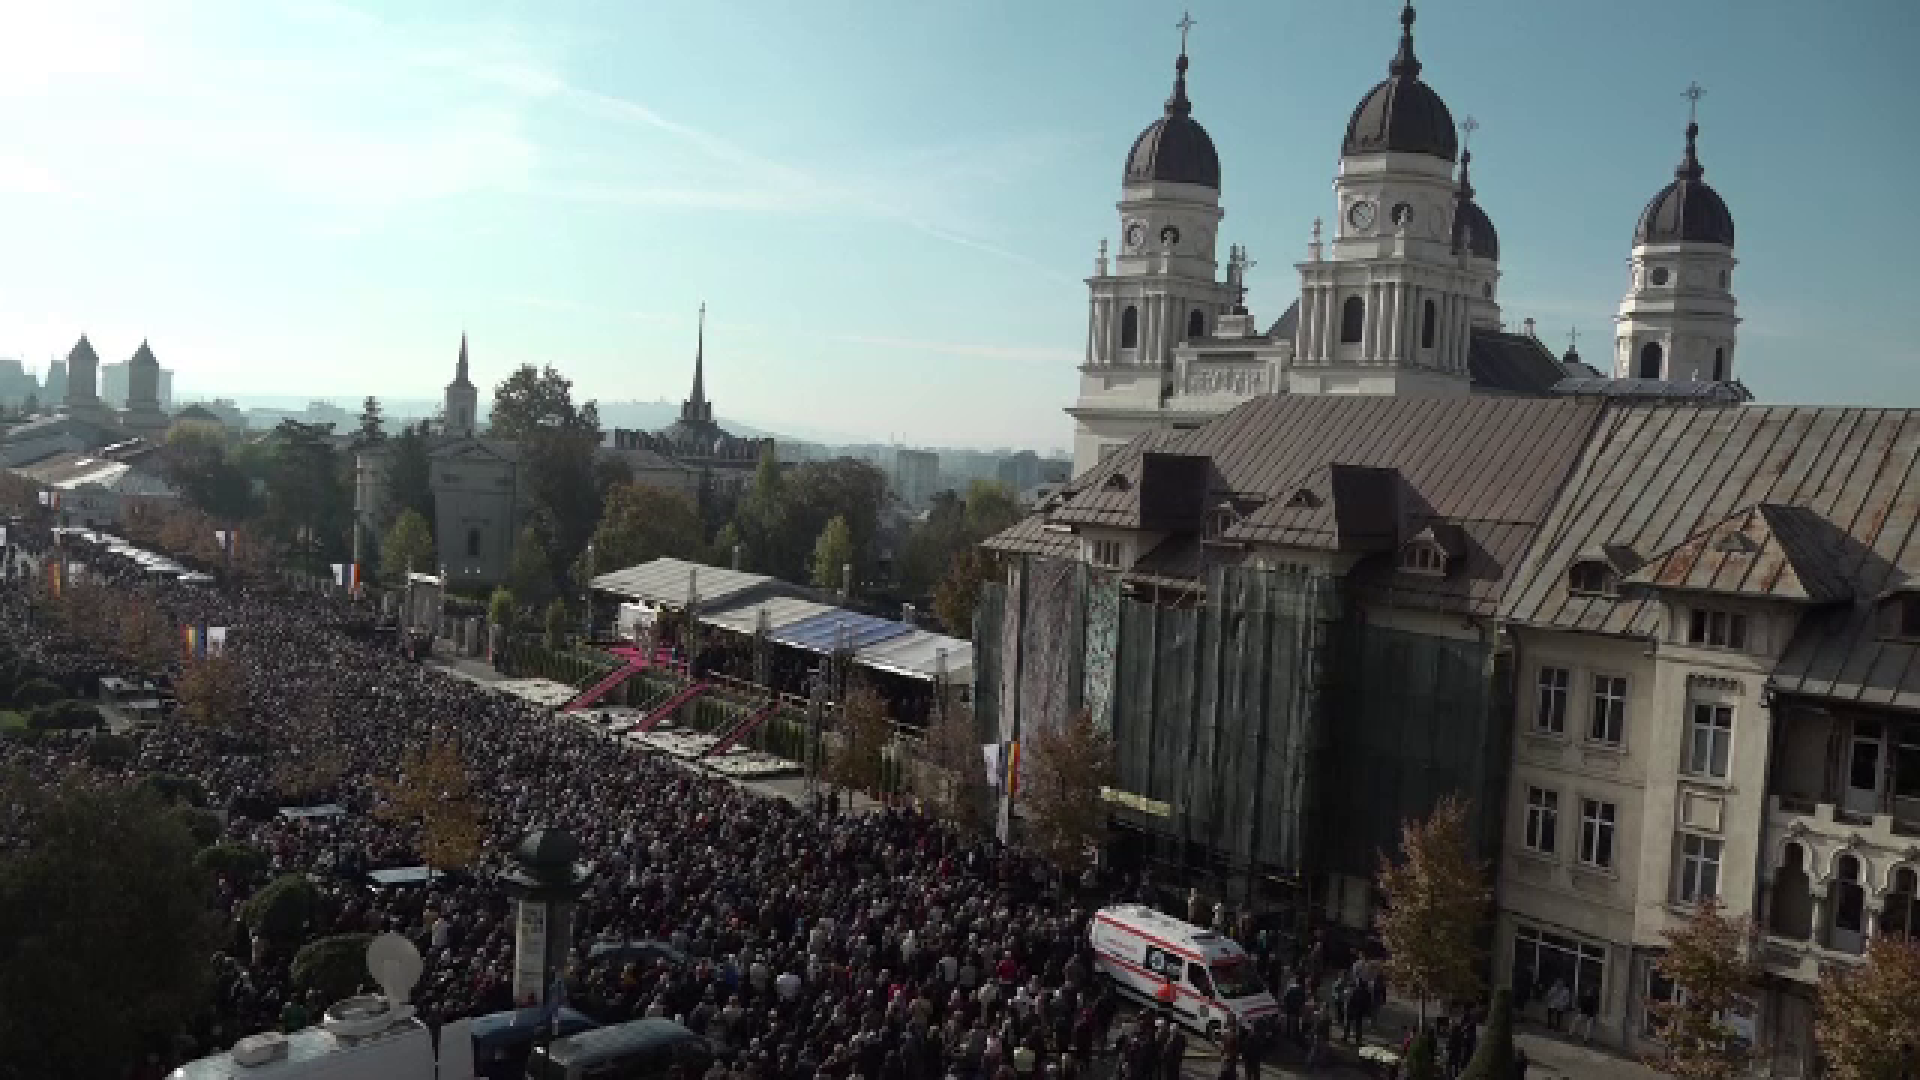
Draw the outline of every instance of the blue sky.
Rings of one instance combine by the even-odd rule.
[[[0,0],[0,350],[38,367],[86,330],[108,362],[127,357],[144,336],[176,374],[176,393],[437,396],[465,329],[484,388],[524,361],[556,363],[588,397],[647,400],[685,395],[698,304],[708,302],[708,385],[721,413],[763,428],[941,444],[1065,447],[1085,328],[1084,284],[1099,238],[1113,235],[1122,157],[1167,96],[1182,4],[1126,0],[915,2],[892,0],[548,0],[519,3],[484,0]],[[1701,158],[1739,223],[1740,374],[1763,400],[1920,405],[1914,343],[1920,78],[1907,62],[1920,31],[1920,6],[1904,0],[1607,0],[1450,0],[1422,5],[1416,36],[1426,76],[1459,118],[1475,115],[1474,182],[1502,237],[1504,311],[1511,324],[1531,314],[1557,348],[1570,324],[1599,347],[1621,296],[1633,221],[1679,160],[1688,80],[1703,83]],[[1289,303],[1313,218],[1328,214],[1339,140],[1350,108],[1384,72],[1398,36],[1394,0],[1196,0],[1190,93],[1223,158],[1226,242],[1252,248],[1251,307],[1268,320]]]

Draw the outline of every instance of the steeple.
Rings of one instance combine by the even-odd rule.
[[[456,376],[453,386],[470,386],[468,344],[466,333],[463,331],[460,349],[457,361]]]
[[[1410,81],[1418,79],[1421,71],[1421,65],[1416,56],[1414,50],[1412,30],[1416,17],[1411,0],[1406,0],[1400,20],[1403,28],[1398,50],[1389,67],[1389,76]]]
[[[1172,93],[1165,105],[1166,115],[1189,116],[1192,110],[1186,89],[1186,72],[1188,68],[1187,45],[1188,34],[1195,21],[1191,19],[1190,13],[1183,13],[1183,19],[1175,25],[1181,30],[1181,47],[1176,62],[1176,75]]]
[[[682,419],[693,424],[711,422],[711,406],[707,403],[704,392],[703,356],[704,352],[704,324],[705,306],[704,301],[699,307],[695,370],[691,396],[683,406]]]
[[[470,380],[467,335],[463,332],[456,368],[456,378],[446,386],[444,406],[444,432],[448,437],[471,438],[477,433],[477,390]]]

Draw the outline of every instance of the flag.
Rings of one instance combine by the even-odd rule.
[[[336,563],[331,565],[334,581],[337,586],[345,586],[347,583],[347,564]]]
[[[56,598],[61,595],[64,575],[62,563],[57,560],[48,563],[46,567],[48,588],[51,595]]]
[[[1017,796],[1019,775],[1020,743],[1016,741],[1008,743],[1008,769],[1006,786],[1009,800]]]
[[[237,542],[237,533],[232,530],[215,530],[215,537],[217,546],[226,556],[230,557],[234,555]]]
[[[986,780],[989,786],[996,789],[1000,787],[1002,778],[1000,772],[1000,754],[1001,748],[999,744],[986,744],[981,747],[985,764]]]
[[[207,627],[204,651],[206,656],[218,656],[224,653],[228,627]]]
[[[190,624],[181,626],[181,631],[185,656],[193,658],[197,652],[197,628]]]
[[[349,576],[348,587],[357,593],[361,583],[360,574],[360,564],[356,562],[349,564]]]

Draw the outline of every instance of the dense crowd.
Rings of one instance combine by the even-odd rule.
[[[372,614],[335,597],[288,597],[149,582],[109,570],[120,588],[151,593],[176,621],[229,626],[228,649],[243,682],[249,716],[224,731],[171,722],[145,735],[134,770],[192,778],[226,814],[225,840],[267,853],[273,874],[305,873],[320,884],[307,939],[344,932],[400,932],[418,943],[426,968],[414,1001],[433,1021],[512,1008],[512,908],[497,878],[511,845],[537,825],[570,830],[592,868],[565,983],[570,1004],[603,1023],[641,1016],[671,1016],[733,1051],[717,1069],[755,1080],[988,1080],[1117,1072],[1130,1080],[1173,1080],[1185,1055],[1185,1033],[1151,1017],[1117,1026],[1118,1000],[1090,976],[1082,899],[1097,889],[1046,890],[1039,866],[989,839],[966,838],[912,809],[838,815],[768,797],[612,740],[506,695],[412,662],[372,630]],[[457,736],[474,793],[485,803],[491,852],[470,872],[411,887],[370,888],[367,870],[418,863],[414,828],[377,815],[378,778],[392,775],[403,751],[439,731]],[[302,998],[290,981],[291,950],[252,935],[242,919],[243,883],[219,881],[215,901],[230,933],[217,957],[216,1003],[177,1045],[157,1052],[153,1067],[225,1049],[240,1035],[304,1021],[328,1003]],[[1263,970],[1286,1004],[1285,1032],[1325,1052],[1337,1013],[1363,1019],[1382,990],[1377,968],[1333,966],[1320,947],[1293,959],[1263,933],[1256,944]],[[62,654],[13,588],[0,597],[0,633],[48,670],[81,671],[93,660]],[[326,754],[335,760],[300,798],[342,804],[342,816],[288,819],[273,812],[288,797],[284,761]],[[688,960],[588,962],[591,944],[604,939],[665,941]],[[1274,1040],[1253,1030],[1229,1032],[1221,1074],[1257,1073]],[[80,755],[45,746],[0,748],[45,774],[84,767]]]

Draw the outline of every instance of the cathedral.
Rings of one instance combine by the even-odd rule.
[[[1217,245],[1224,212],[1220,159],[1189,98],[1185,18],[1172,89],[1161,115],[1138,136],[1126,158],[1121,189],[1117,253],[1102,239],[1090,285],[1089,325],[1075,420],[1074,467],[1077,475],[1143,431],[1191,430],[1261,395],[1382,395],[1410,397],[1597,395],[1738,402],[1747,395],[1734,376],[1733,222],[1725,203],[1704,180],[1692,121],[1676,176],[1647,205],[1634,232],[1629,287],[1616,318],[1614,354],[1604,373],[1582,362],[1573,348],[1558,358],[1534,336],[1530,319],[1519,333],[1508,330],[1500,312],[1499,233],[1477,201],[1470,175],[1472,120],[1457,126],[1445,101],[1424,80],[1414,41],[1415,13],[1410,1],[1400,15],[1401,35],[1386,74],[1354,107],[1341,145],[1331,226],[1316,217],[1299,275],[1299,297],[1263,331],[1245,304],[1246,248],[1229,244],[1223,278]]]

